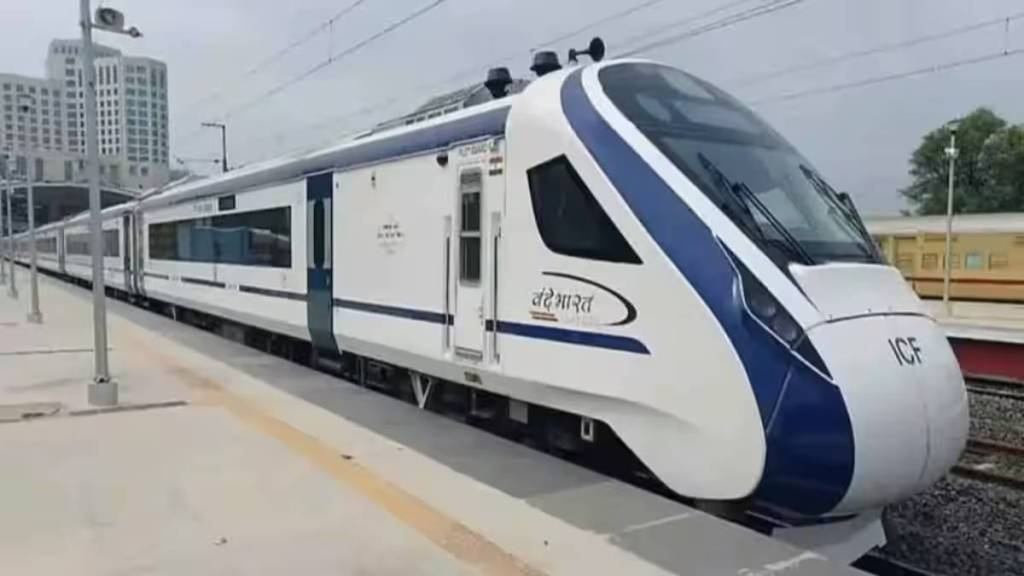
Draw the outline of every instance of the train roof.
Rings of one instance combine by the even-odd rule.
[[[1024,233],[1024,212],[1008,212],[1004,213],[970,214],[955,215],[953,219],[953,231],[960,233]],[[946,233],[946,215],[941,215],[928,216],[879,218],[868,219],[864,222],[872,235],[883,235],[929,233]]]
[[[369,131],[323,149],[295,154],[238,169],[222,175],[182,184],[141,200],[141,204],[148,208],[184,202],[244,190],[274,182],[289,181],[315,174],[445,149],[453,144],[504,134],[506,120],[511,104],[519,95],[512,95],[501,99],[481,104],[410,125]]]

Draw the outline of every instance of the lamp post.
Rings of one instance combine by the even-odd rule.
[[[204,127],[219,128],[221,132],[222,154],[221,160],[222,172],[226,173],[228,171],[227,158],[226,135],[226,126],[224,123],[212,122],[204,122],[200,124]]]
[[[7,280],[7,266],[6,257],[7,259],[6,249],[3,219],[4,209],[3,211],[4,193],[0,188],[0,284],[4,284]],[[9,153],[0,154],[0,172],[3,176],[5,181],[10,177],[7,169]]]
[[[28,236],[30,259],[30,310],[27,316],[27,321],[33,323],[42,323],[42,316],[39,305],[37,257],[34,211],[34,181],[41,176],[36,173],[34,158],[26,154],[26,206],[28,230]],[[26,94],[19,94],[18,99],[18,112],[28,114],[35,103],[35,98]]]
[[[13,236],[12,199],[14,192],[13,181],[12,181],[16,163],[13,156],[8,156],[6,170],[7,177],[6,182],[7,191],[6,198],[7,240],[7,252],[9,259],[9,296],[15,299],[19,298],[16,283],[15,247]]]
[[[87,171],[89,192],[93,301],[95,370],[94,379],[88,390],[88,401],[94,405],[109,406],[117,404],[117,384],[110,379],[108,363],[105,297],[105,286],[102,264],[104,250],[102,233],[101,200],[99,184],[98,147],[95,74],[92,35],[93,28],[130,36],[136,38],[142,35],[135,27],[124,29],[124,14],[114,9],[101,7],[97,9],[95,21],[90,16],[90,0],[80,0],[80,22],[82,41],[85,101]]]
[[[949,145],[944,151],[949,161],[946,225],[944,274],[943,283],[943,301],[947,317],[951,314],[950,291],[952,244],[952,224],[954,204],[955,162],[959,152],[956,146],[956,136],[958,128],[958,123],[954,122],[949,126],[950,132],[950,140]]]

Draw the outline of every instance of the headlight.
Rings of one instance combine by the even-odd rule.
[[[803,333],[799,326],[795,322],[794,320],[787,315],[777,314],[771,321],[770,326],[773,332],[785,341],[791,346],[799,340]]]
[[[821,357],[807,338],[802,328],[769,291],[764,286],[732,253],[727,251],[739,273],[740,289],[747,311],[759,320],[761,324],[793,350],[798,355],[825,375],[831,376]]]

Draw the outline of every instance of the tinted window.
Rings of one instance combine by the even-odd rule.
[[[117,257],[120,255],[119,246],[119,237],[117,229],[103,230],[104,257]]]
[[[291,267],[290,220],[290,207],[277,208],[149,225],[149,242],[150,258],[157,259],[273,267]]]
[[[474,169],[460,174],[460,228],[459,232],[460,250],[460,281],[470,283],[480,282],[481,272],[481,208],[482,174],[480,170]]]
[[[49,237],[45,238],[38,238],[36,241],[36,248],[38,252],[45,253],[56,253],[57,249],[57,239],[54,237]]]
[[[734,98],[707,83],[676,69],[654,64],[619,64],[602,69],[599,76],[605,92],[619,110],[682,172],[749,237],[777,262],[845,260],[875,262],[881,259],[858,217],[844,206],[835,192],[799,153],[768,125]]]
[[[66,253],[72,255],[90,255],[90,235],[87,233],[80,233],[78,234],[68,234],[65,239],[66,247]]]
[[[640,260],[593,196],[564,155],[529,169],[528,178],[535,219],[543,242],[553,252],[576,257],[626,263],[640,263]]]

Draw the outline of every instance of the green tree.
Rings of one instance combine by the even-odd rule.
[[[956,164],[955,184],[956,189],[954,210],[958,213],[1024,210],[1023,178],[1024,148],[1021,141],[1022,126],[1007,126],[1007,122],[987,108],[979,108],[958,121],[957,146],[959,153]],[[914,152],[910,160],[913,183],[901,192],[913,205],[918,214],[940,214],[946,212],[949,162],[945,154],[950,138],[950,123],[928,133]]]
[[[979,167],[988,186],[984,190],[980,204],[989,211],[1024,211],[1024,124],[1007,127],[996,132],[984,143],[979,159]]]

